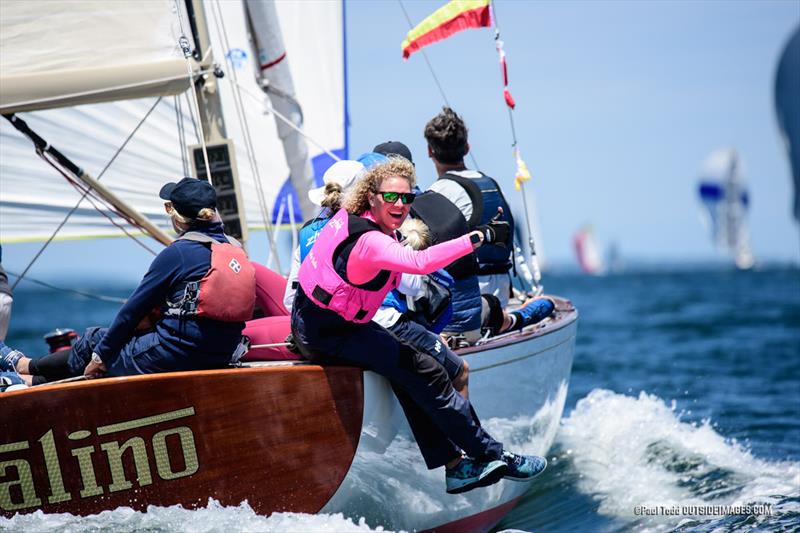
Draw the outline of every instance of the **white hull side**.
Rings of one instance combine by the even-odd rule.
[[[445,492],[444,468],[428,471],[402,411],[387,380],[371,372],[364,372],[364,416],[360,441],[350,470],[336,493],[320,512],[341,513],[356,519],[363,516],[371,526],[410,530],[428,529],[494,509],[520,497],[530,488],[530,484],[508,481],[460,495],[449,495]],[[545,455],[553,442],[565,403],[574,350],[577,321],[574,317],[572,321],[559,329],[544,332],[520,342],[464,355],[470,364],[470,398],[485,428],[510,450],[530,454]]]

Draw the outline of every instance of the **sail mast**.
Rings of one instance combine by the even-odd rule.
[[[245,245],[248,237],[247,225],[241,210],[244,206],[238,176],[233,143],[227,137],[209,34],[202,0],[187,0],[186,5],[189,15],[195,47],[195,59],[201,63],[201,71],[213,71],[215,75],[203,74],[193,85],[198,105],[198,113],[203,133],[203,143],[199,145],[189,146],[190,158],[195,175],[199,179],[207,179],[216,189],[218,208],[226,233],[237,239]],[[206,160],[210,168],[206,169]]]

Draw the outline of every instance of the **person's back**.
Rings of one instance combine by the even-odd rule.
[[[255,271],[241,248],[224,234],[216,209],[216,194],[210,183],[192,178],[184,178],[180,182],[166,184],[158,195],[166,201],[165,207],[180,237],[157,255],[138,287],[120,309],[109,328],[89,327],[69,350],[53,353],[34,360],[0,343],[0,370],[18,372],[28,384],[40,384],[82,374],[92,377],[105,375],[116,376],[226,367],[241,345],[243,322],[251,317],[255,300]]]
[[[459,210],[467,224],[467,230],[473,230],[495,218],[508,222],[510,229],[509,242],[492,243],[478,250],[476,256],[480,293],[495,295],[504,308],[507,304],[511,289],[509,271],[512,267],[511,254],[514,223],[510,208],[495,180],[479,171],[467,169],[464,163],[464,156],[469,152],[468,133],[463,120],[449,108],[444,108],[441,113],[428,122],[425,129],[425,136],[428,143],[429,154],[435,165],[439,179],[428,189],[441,194],[453,203]]]
[[[162,347],[174,355],[170,370],[179,370],[209,368],[215,368],[226,365],[241,339],[241,333],[244,326],[244,321],[226,322],[198,316],[171,316],[166,313],[166,302],[176,302],[182,299],[187,283],[200,282],[210,270],[212,252],[209,244],[185,239],[178,239],[162,252],[163,256],[151,267],[151,271],[157,268],[163,272],[169,272],[170,283],[166,298],[162,303],[162,318],[156,324],[155,329],[161,341]],[[221,221],[191,227],[192,231],[207,235],[219,243],[228,244]],[[142,282],[142,286],[148,279],[147,274]],[[153,362],[156,367],[164,364]]]

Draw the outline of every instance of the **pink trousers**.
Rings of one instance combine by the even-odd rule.
[[[270,344],[283,343],[290,332],[290,316],[282,301],[285,292],[287,280],[279,274],[258,263],[252,262],[256,272],[256,303],[263,311],[266,317],[247,321],[243,334],[250,338],[251,346]],[[284,360],[293,360],[302,359],[300,355],[292,353],[284,347],[252,348],[244,357],[243,361]]]

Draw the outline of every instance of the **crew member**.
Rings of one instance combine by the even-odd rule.
[[[429,189],[446,197],[460,210],[470,231],[486,223],[501,211],[500,219],[508,223],[511,231],[502,242],[490,243],[476,251],[477,271],[480,294],[491,294],[499,299],[501,307],[507,306],[511,288],[509,272],[512,266],[511,252],[513,244],[514,222],[510,207],[496,181],[482,172],[468,169],[463,159],[469,151],[468,130],[462,119],[448,106],[425,125],[424,135],[428,144],[428,153],[433,162],[439,177]]]
[[[321,232],[300,268],[299,283],[292,314],[292,332],[302,353],[313,362],[354,365],[377,372],[391,382],[408,419],[427,466],[432,469],[445,465],[447,492],[458,493],[494,483],[504,476],[525,481],[544,471],[547,462],[542,458],[518,455],[508,452],[482,428],[468,401],[456,392],[443,367],[431,357],[400,343],[382,327],[371,321],[387,293],[398,285],[400,273],[423,274],[433,272],[496,237],[494,229],[488,225],[475,232],[421,251],[414,251],[398,242],[394,234],[409,213],[415,176],[413,164],[398,157],[369,170],[356,185],[341,211],[336,213]]]
[[[83,374],[92,377],[113,376],[226,367],[241,344],[244,321],[251,317],[255,300],[255,271],[236,242],[224,234],[222,224],[216,211],[217,199],[214,189],[207,181],[184,177],[180,182],[166,184],[159,193],[179,238],[157,255],[140,284],[120,310],[109,328],[92,327],[68,350],[32,360],[0,343],[0,371],[17,370],[28,383],[37,384]],[[159,317],[152,322],[147,320],[157,308]]]

